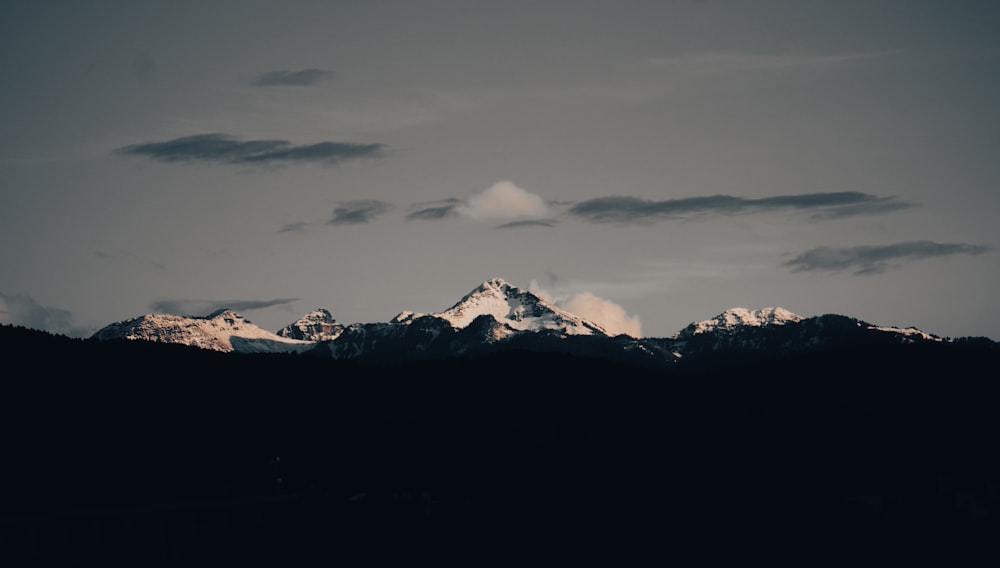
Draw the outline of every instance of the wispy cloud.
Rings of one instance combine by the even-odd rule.
[[[278,230],[278,233],[283,233],[300,232],[305,230],[314,223],[303,221],[299,222],[295,222],[286,224],[282,228]]]
[[[826,220],[845,218],[849,217],[886,214],[916,206],[915,204],[904,202],[891,197],[887,198],[878,198],[861,202],[851,205],[847,205],[829,208],[818,211],[811,216],[813,219]]]
[[[838,272],[850,270],[856,275],[876,274],[882,272],[889,267],[911,261],[937,257],[959,255],[979,255],[992,249],[984,245],[961,243],[940,243],[929,241],[910,241],[886,245],[861,246],[841,248],[819,247],[807,250],[784,264],[795,272],[808,271],[819,271]]]
[[[83,336],[88,335],[93,331],[75,325],[73,313],[64,309],[38,304],[29,294],[8,294],[0,293],[0,324],[15,325],[71,336]]]
[[[365,224],[395,208],[393,205],[379,200],[354,200],[340,202],[336,204],[330,217],[325,219],[292,222],[287,223],[277,230],[277,234],[303,233],[314,227]]]
[[[374,218],[387,212],[392,208],[390,204],[376,200],[357,200],[338,203],[333,212],[333,216],[327,221],[327,224],[334,225],[363,224],[371,222]]]
[[[664,200],[653,200],[624,196],[601,197],[580,202],[569,208],[570,214],[595,223],[645,223],[670,219],[685,219],[693,216],[714,214],[729,215],[755,213],[778,210],[799,210],[814,211],[813,217],[819,219],[835,218],[885,213],[913,206],[892,197],[881,197],[858,192],[832,192],[774,196],[763,198],[746,198],[727,195],[717,195]]]
[[[221,301],[186,299],[166,299],[153,302],[149,307],[156,313],[163,313],[179,315],[194,315],[203,316],[221,309],[231,309],[239,312],[260,309],[276,307],[287,307],[292,303],[298,301],[298,298],[278,298],[267,300],[219,300]]]
[[[556,225],[555,221],[551,219],[540,219],[538,220],[526,220],[509,222],[497,226],[496,229],[505,229],[525,227],[555,227]]]
[[[383,157],[386,147],[382,144],[358,144],[343,142],[323,142],[295,146],[286,140],[275,139],[241,140],[227,134],[213,133],[188,136],[160,142],[150,142],[122,147],[115,151],[120,154],[140,156],[163,162],[205,162],[248,165],[277,165],[294,163],[315,162],[332,165],[346,160]]]
[[[407,216],[407,220],[437,220],[457,216],[480,221],[507,221],[502,227],[513,227],[528,224],[538,225],[552,222],[546,219],[550,213],[550,206],[543,198],[508,181],[500,181],[487,188],[464,199],[452,198],[435,202],[417,204]]]
[[[437,220],[457,215],[457,208],[464,203],[462,200],[455,198],[450,198],[439,201],[425,202],[412,206],[412,210],[406,217],[407,220]]]
[[[257,86],[311,86],[334,78],[334,72],[329,70],[311,68],[300,70],[276,70],[267,72],[259,75],[252,83]]]

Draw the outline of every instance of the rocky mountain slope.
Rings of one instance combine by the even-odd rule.
[[[222,309],[203,317],[165,314],[149,314],[111,324],[96,332],[93,337],[100,340],[124,339],[183,344],[200,348],[226,352],[300,352],[312,348],[316,343],[311,340],[302,340],[283,336],[264,330],[233,310]]]
[[[404,311],[388,322],[339,324],[329,311],[320,307],[275,333],[267,332],[231,310],[221,310],[204,317],[153,314],[111,324],[93,335],[100,340],[124,339],[177,343],[207,349],[248,353],[267,352],[296,352],[337,359],[395,363],[405,361],[449,358],[509,350],[521,350],[584,355],[652,367],[701,365],[759,359],[856,346],[948,342],[952,341],[917,329],[880,326],[834,313],[805,318],[777,306],[753,310],[740,307],[729,309],[712,318],[690,324],[668,338],[635,338],[625,335],[613,336],[600,324],[572,314],[535,295],[496,277],[482,283],[453,305],[440,312],[425,314]]]

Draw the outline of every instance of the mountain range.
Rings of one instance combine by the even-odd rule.
[[[404,311],[387,322],[340,324],[327,309],[316,309],[276,332],[264,330],[233,310],[223,309],[202,317],[165,314],[150,314],[110,324],[94,334],[94,340],[138,340],[180,344],[224,352],[255,353],[293,352],[337,359],[384,363],[447,358],[515,349],[583,355],[653,367],[683,367],[724,359],[731,362],[859,346],[921,343],[992,342],[984,338],[944,338],[913,328],[879,326],[857,319],[832,313],[804,318],[778,306],[759,309],[731,308],[707,320],[693,322],[670,337],[635,337],[613,334],[600,324],[571,313],[529,291],[514,286],[498,277],[483,282],[445,311],[427,314]]]
[[[0,473],[0,556],[6,565],[145,565],[159,553],[165,565],[266,565],[369,564],[373,551],[390,550],[392,564],[449,553],[459,566],[523,563],[527,552],[498,564],[492,556],[510,544],[487,539],[520,532],[548,544],[556,561],[592,558],[587,542],[604,546],[616,564],[624,551],[672,558],[685,547],[701,558],[715,550],[723,562],[744,561],[749,551],[811,563],[857,564],[860,558],[940,560],[939,564],[996,565],[1000,464],[993,449],[1000,426],[1000,348],[988,338],[943,338],[912,328],[884,327],[834,313],[804,318],[782,308],[730,309],[661,338],[619,335],[499,279],[491,279],[437,314],[401,313],[387,322],[339,324],[328,310],[316,309],[274,333],[228,309],[200,317],[152,314],[112,324],[85,340],[0,324],[0,355],[11,371],[0,382],[5,464]]]

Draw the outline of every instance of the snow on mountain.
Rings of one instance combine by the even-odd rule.
[[[944,342],[943,338],[923,331],[914,327],[901,328],[897,327],[868,325],[866,329],[898,334],[907,339],[914,340],[919,340],[939,342]]]
[[[420,313],[404,310],[391,319],[389,323],[392,324],[409,324],[413,322],[417,318],[426,316],[427,314]]]
[[[500,278],[493,278],[480,285],[447,310],[429,315],[448,321],[455,328],[464,329],[479,316],[490,315],[499,323],[515,331],[553,331],[567,335],[594,335],[611,336],[602,326],[565,311],[529,292],[511,285]],[[417,315],[405,312],[393,319],[402,322],[411,320]]]
[[[203,317],[162,314],[149,314],[111,324],[96,332],[92,337],[99,340],[140,340],[181,344],[223,352],[261,353],[270,352],[300,352],[312,348],[316,343],[283,337],[263,329],[232,310],[224,309]]]
[[[285,338],[306,341],[328,341],[338,338],[345,328],[335,320],[330,312],[324,308],[319,308],[305,315],[293,323],[278,331],[277,335]]]
[[[447,310],[430,314],[403,311],[389,322],[339,325],[327,309],[316,309],[275,333],[264,330],[232,310],[222,310],[203,317],[152,314],[111,324],[93,335],[98,339],[131,339],[184,344],[212,350],[250,353],[269,352],[305,352],[323,343],[335,359],[361,359],[386,362],[457,356],[510,348],[579,353],[640,363],[671,364],[701,359],[725,351],[742,354],[799,353],[834,346],[949,341],[914,328],[882,327],[844,316],[829,315],[804,318],[777,306],[759,309],[733,308],[707,320],[693,322],[672,336],[661,338],[616,338],[602,326],[564,310],[530,292],[511,285],[498,277],[483,282]]]
[[[468,335],[474,337],[480,342],[484,344],[494,344],[505,340],[517,333],[511,326],[497,321],[492,315],[486,315],[475,318],[464,330]]]
[[[803,318],[783,308],[777,307],[770,307],[754,310],[738,307],[727,310],[711,319],[691,323],[677,334],[678,337],[697,335],[708,333],[730,332],[749,327],[767,327],[801,322]]]

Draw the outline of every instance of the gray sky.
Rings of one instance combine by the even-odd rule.
[[[604,310],[605,318],[640,321],[643,335],[664,336],[730,307],[781,306],[804,316],[836,312],[884,325],[914,326],[945,336],[984,335],[1000,340],[1000,223],[1000,2],[988,1],[778,1],[452,2],[339,1],[335,2],[3,2],[0,8],[0,320],[81,336],[115,320],[161,310],[200,314],[225,304],[273,331],[315,307],[328,307],[341,322],[386,321],[401,310],[441,311],[487,278],[497,276],[570,305]]]

